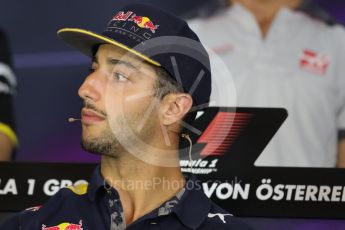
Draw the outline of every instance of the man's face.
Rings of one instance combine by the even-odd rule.
[[[82,145],[85,150],[95,153],[108,155],[114,157],[119,157],[119,154],[126,151],[126,146],[135,145],[135,138],[139,138],[145,142],[150,142],[152,137],[151,133],[160,128],[156,104],[157,99],[154,95],[157,77],[153,68],[136,57],[117,47],[105,44],[100,46],[93,61],[91,71],[78,91],[79,96],[84,100],[84,107],[82,110]],[[150,113],[148,119],[143,119],[148,112]]]

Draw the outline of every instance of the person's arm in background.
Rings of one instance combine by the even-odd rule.
[[[11,57],[10,53],[7,39],[4,32],[0,30],[0,161],[4,161],[12,159],[12,154],[17,144],[17,138],[15,132],[15,125],[13,111],[13,106],[12,97],[15,91],[16,83],[16,79],[11,67],[12,67]]]

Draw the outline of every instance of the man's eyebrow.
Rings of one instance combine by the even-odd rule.
[[[110,59],[108,59],[107,62],[108,63],[112,65],[124,65],[128,67],[133,69],[138,70],[138,68],[134,66],[134,65],[130,63],[125,61],[112,58]]]

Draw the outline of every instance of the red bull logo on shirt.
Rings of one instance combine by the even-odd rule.
[[[62,223],[56,226],[47,227],[44,225],[42,225],[42,230],[83,230],[82,225],[82,221],[80,221],[79,224],[66,223]]]
[[[148,29],[153,33],[155,33],[159,26],[159,25],[154,24],[150,18],[145,16],[138,16],[134,13],[130,11],[126,13],[122,11],[120,12],[118,12],[113,18],[113,20],[122,21],[132,21],[139,27],[144,29]]]

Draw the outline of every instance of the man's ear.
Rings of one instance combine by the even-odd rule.
[[[193,104],[193,100],[191,96],[191,95],[184,93],[176,93],[174,94],[169,94],[164,97],[161,104],[160,109],[160,117],[162,124],[168,126],[177,122],[178,122],[183,119],[184,116],[188,113],[191,108]]]

